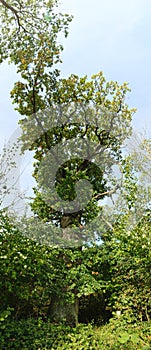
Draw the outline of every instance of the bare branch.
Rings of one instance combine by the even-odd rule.
[[[118,188],[119,189],[120,188],[118,183],[117,185],[116,183],[116,185],[112,190],[100,193],[93,197],[93,199],[99,199],[103,196],[107,195],[110,196],[116,192]]]
[[[114,230],[114,228],[109,221],[104,218],[104,217],[103,215],[102,219],[107,225],[110,229]]]

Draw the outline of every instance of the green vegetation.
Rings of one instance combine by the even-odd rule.
[[[98,328],[91,325],[80,325],[75,328],[72,328],[68,326],[60,325],[54,325],[48,321],[46,323],[39,319],[38,320],[32,319],[27,320],[6,322],[5,327],[1,332],[1,349],[6,349],[6,343],[7,345],[7,349],[20,349],[43,350],[56,349],[61,350],[72,349],[74,350],[79,349],[83,350],[88,349],[97,350],[95,349],[102,350],[110,349],[114,350],[118,349],[131,350],[135,349],[140,350],[150,349],[150,341],[151,333],[149,328],[149,324],[140,324],[133,326],[124,325],[119,322],[113,322],[109,325]]]
[[[31,201],[32,215],[21,220],[5,209],[0,209],[0,350],[8,349],[39,350],[60,349],[99,350],[113,349],[149,350],[151,345],[151,306],[150,291],[151,281],[150,272],[151,262],[150,239],[151,226],[150,209],[151,192],[149,178],[149,169],[151,150],[150,140],[143,140],[138,150],[132,150],[131,155],[122,155],[122,145],[131,132],[131,122],[134,111],[126,103],[126,97],[129,90],[127,83],[120,85],[116,82],[106,82],[102,71],[88,80],[86,76],[81,78],[73,74],[67,79],[62,78],[57,66],[61,61],[60,55],[63,48],[57,41],[58,34],[62,32],[67,36],[71,16],[54,13],[58,1],[27,1],[0,1],[0,8],[3,25],[0,48],[1,62],[7,58],[15,65],[20,76],[20,81],[16,82],[11,92],[11,97],[16,108],[22,116],[21,120],[23,152],[29,150],[34,152],[34,176],[36,183],[34,190],[34,197]],[[61,143],[63,151],[66,143],[73,141],[78,150],[73,157],[60,164],[54,180],[55,188],[61,199],[53,203],[49,203],[49,174],[51,170],[48,166],[47,154]],[[63,204],[69,202],[70,210],[76,197],[75,184],[79,181],[89,181],[92,186],[91,197],[85,207],[65,212]],[[104,206],[101,200],[108,196],[112,196],[118,189],[118,194],[112,207]],[[121,170],[122,181],[115,178],[112,172],[112,166],[117,163]],[[58,118],[54,124],[56,110],[62,116],[64,123],[60,123]],[[79,147],[81,141],[87,145],[84,149],[86,155],[82,159],[83,149]],[[80,198],[82,204],[84,187],[81,187]],[[72,231],[75,237],[69,237]],[[6,177],[3,171],[1,176]]]

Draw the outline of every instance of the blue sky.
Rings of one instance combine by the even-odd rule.
[[[117,0],[107,0],[103,1],[99,0],[61,0],[59,8],[62,12],[70,13],[74,15],[73,21],[70,25],[70,33],[68,38],[64,41],[63,63],[61,67],[62,73],[65,77],[72,73],[77,74],[81,76],[86,74],[90,76],[102,70],[108,80],[116,80],[121,83],[125,81],[129,82],[132,91],[129,95],[127,101],[129,105],[138,109],[133,121],[134,128],[140,131],[145,130],[151,135],[151,129],[150,125],[151,115],[151,40],[150,36],[151,30],[151,0],[129,0],[125,1]],[[18,113],[14,111],[9,98],[9,92],[13,86],[13,82],[15,82],[16,76],[14,68],[4,63],[0,66],[1,96],[1,112],[0,147],[9,138],[16,128],[19,117]]]

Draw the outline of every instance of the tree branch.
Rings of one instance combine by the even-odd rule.
[[[19,11],[14,8],[14,7],[4,0],[0,0],[0,2],[3,6],[9,10],[15,15],[15,19],[17,20],[18,27],[18,31],[19,33],[21,27],[24,31],[25,32],[27,32],[28,34],[28,32],[22,24],[21,25],[19,13],[22,14],[22,10],[20,9]]]
[[[4,7],[8,9],[12,12],[13,12],[17,20],[19,26],[20,28],[20,22],[18,12],[14,7],[9,4],[4,0],[0,0],[0,2]]]
[[[94,199],[98,199],[102,197],[103,196],[108,195],[109,196],[113,194],[117,191],[118,188],[119,190],[119,184],[116,184],[116,185],[112,190],[101,193],[100,193],[92,198]]]

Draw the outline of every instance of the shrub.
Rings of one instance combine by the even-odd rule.
[[[79,325],[74,328],[69,327],[64,324],[56,325],[58,324],[52,324],[49,320],[45,322],[40,318],[37,320],[33,319],[19,320],[20,321],[10,320],[8,318],[1,322],[0,331],[0,350],[51,350],[108,350],[150,350],[151,344],[151,323],[147,322],[131,325],[127,324],[121,320],[112,320],[109,324],[99,327],[94,327],[90,324],[86,325]]]

